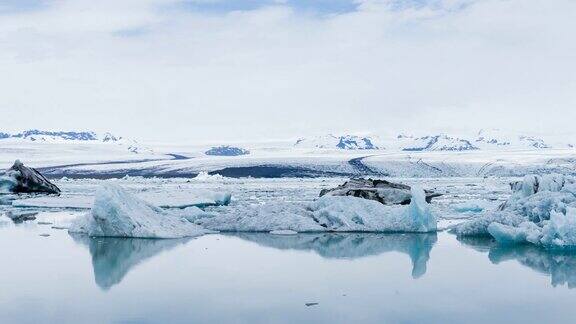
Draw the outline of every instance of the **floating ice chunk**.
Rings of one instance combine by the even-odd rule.
[[[412,188],[413,198],[409,206],[387,206],[375,201],[346,196],[325,196],[309,204],[297,204],[279,203],[254,206],[241,210],[207,217],[203,214],[187,218],[195,223],[214,230],[234,232],[266,232],[284,230],[289,230],[297,232],[323,232],[327,231],[342,232],[429,232],[436,231],[437,227],[436,219],[426,203],[424,191],[419,188]]]
[[[457,203],[450,205],[450,208],[455,211],[459,213],[479,213],[491,207],[492,205],[491,203],[485,200],[472,200],[470,201],[463,202],[461,203]]]
[[[488,226],[493,222],[514,227],[518,227],[521,224],[528,221],[536,224],[541,227],[550,219],[552,213],[559,213],[566,214],[566,210],[570,206],[576,207],[576,187],[574,184],[574,179],[560,175],[526,175],[522,181],[511,184],[513,193],[509,199],[496,211],[488,211],[471,220],[458,225],[451,230],[459,235],[489,235]],[[502,228],[495,229],[493,231],[497,231]]]
[[[417,186],[413,186],[411,190],[412,195],[412,199],[408,209],[409,220],[408,227],[413,228],[415,232],[427,232],[436,231],[437,227],[437,221],[435,217],[431,212],[428,204],[426,199],[427,197],[425,192],[422,188]]]
[[[516,244],[529,243],[546,247],[552,249],[576,249],[576,209],[569,208],[566,214],[553,212],[549,221],[544,221],[542,227],[532,222],[522,222],[519,226],[515,227],[494,223],[490,224],[488,228],[489,233],[495,238],[498,243],[505,244]]]
[[[576,208],[568,208],[565,214],[554,212],[551,215],[550,221],[545,224],[542,229],[542,237],[540,241],[542,245],[555,248],[561,248],[576,249]]]
[[[93,236],[120,237],[151,238],[174,238],[198,236],[211,232],[189,222],[183,218],[173,215],[129,193],[117,185],[107,184],[97,190],[92,211],[74,221],[69,230],[72,233],[83,233]]]
[[[192,179],[196,181],[207,182],[217,182],[226,179],[225,177],[219,174],[210,175],[208,172],[202,171],[197,176]]]
[[[528,243],[538,245],[550,249],[576,249],[576,189],[573,178],[556,175],[527,175],[522,182],[512,184],[513,193],[509,200],[496,212],[484,214],[480,217],[457,226],[454,231],[460,235],[481,234],[485,231],[497,240],[498,244],[517,244]]]
[[[535,224],[531,222],[524,222],[516,227],[502,224],[498,223],[492,223],[488,226],[487,230],[494,238],[498,243],[503,244],[514,244],[533,243],[537,243],[541,234],[541,228]]]
[[[488,226],[493,223],[498,223],[511,226],[517,226],[526,220],[523,216],[508,212],[487,212],[489,213],[482,214],[472,219],[454,226],[449,230],[453,233],[459,236],[489,236]]]
[[[415,187],[412,190],[412,199],[409,206],[387,206],[375,201],[350,197],[324,197],[318,200],[311,205],[314,220],[328,230],[333,231],[364,232],[362,231],[377,232],[430,232],[436,230],[436,220],[430,211],[425,199],[425,193],[421,188]]]

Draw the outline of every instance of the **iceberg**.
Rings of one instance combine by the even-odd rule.
[[[418,233],[433,232],[437,230],[437,222],[426,201],[426,195],[421,188],[413,187],[411,204],[407,206],[388,206],[376,201],[347,196],[324,196],[313,202],[305,204],[291,204],[283,202],[258,206],[252,206],[235,211],[219,214],[198,213],[186,218],[189,220],[208,229],[229,232],[260,232],[283,231],[306,232],[413,232]]]
[[[468,201],[454,204],[450,205],[451,209],[459,213],[480,213],[487,209],[491,206],[490,202],[486,200],[472,200]]]
[[[513,191],[512,196],[496,211],[486,213],[472,220],[462,223],[451,230],[458,235],[490,235],[500,244],[504,245],[517,244],[532,244],[544,247],[548,249],[576,249],[576,187],[574,178],[554,174],[549,175],[528,175],[521,181],[510,184]]]
[[[8,191],[16,193],[35,193],[58,194],[60,193],[60,189],[52,183],[37,170],[33,168],[26,167],[20,160],[16,160],[11,168],[5,171],[3,175],[0,178],[0,191]]]
[[[174,215],[135,196],[126,191],[119,186],[111,184],[105,184],[97,190],[93,206],[90,212],[75,220],[69,230],[70,233],[83,233],[91,236],[114,237],[155,238],[176,238],[200,236],[211,232],[186,220],[185,218]]]

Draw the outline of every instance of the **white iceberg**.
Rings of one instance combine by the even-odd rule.
[[[556,212],[552,212],[550,219],[543,221],[540,226],[531,222],[523,222],[518,227],[514,227],[495,223],[490,224],[488,228],[489,233],[501,244],[518,244],[529,243],[546,247],[552,249],[576,249],[576,208],[568,208],[566,214]]]
[[[208,229],[231,232],[260,232],[283,231],[306,232],[406,232],[432,232],[437,230],[437,222],[425,200],[425,192],[420,188],[412,188],[413,199],[409,206],[387,206],[375,201],[355,197],[325,196],[309,204],[299,204],[279,203],[254,206],[231,212],[210,215],[205,213],[201,213],[188,217],[189,220]]]
[[[185,218],[174,215],[155,206],[129,193],[117,185],[107,184],[98,189],[95,197],[94,204],[90,212],[75,220],[68,231],[72,233],[83,233],[92,236],[117,237],[152,238],[175,238],[199,236],[211,232],[186,220]]]
[[[522,181],[512,184],[513,193],[509,200],[504,204],[497,211],[486,213],[474,219],[457,226],[452,230],[459,235],[489,235],[495,238],[499,244],[517,244],[530,243],[552,249],[576,249],[576,187],[574,178],[560,175],[527,175]]]

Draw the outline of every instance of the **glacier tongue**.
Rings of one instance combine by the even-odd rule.
[[[179,217],[150,204],[133,195],[116,185],[106,184],[99,188],[96,194],[93,206],[90,212],[74,221],[69,231],[73,233],[83,233],[92,236],[119,237],[152,238],[175,238],[199,236],[212,232],[189,222],[184,218]]]

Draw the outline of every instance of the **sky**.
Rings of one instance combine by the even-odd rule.
[[[27,129],[106,131],[143,140],[193,141],[281,139],[336,133],[391,135],[399,132],[416,134],[473,132],[481,128],[497,128],[535,134],[575,136],[576,111],[576,0],[191,0],[0,0],[0,131],[11,132]]]

